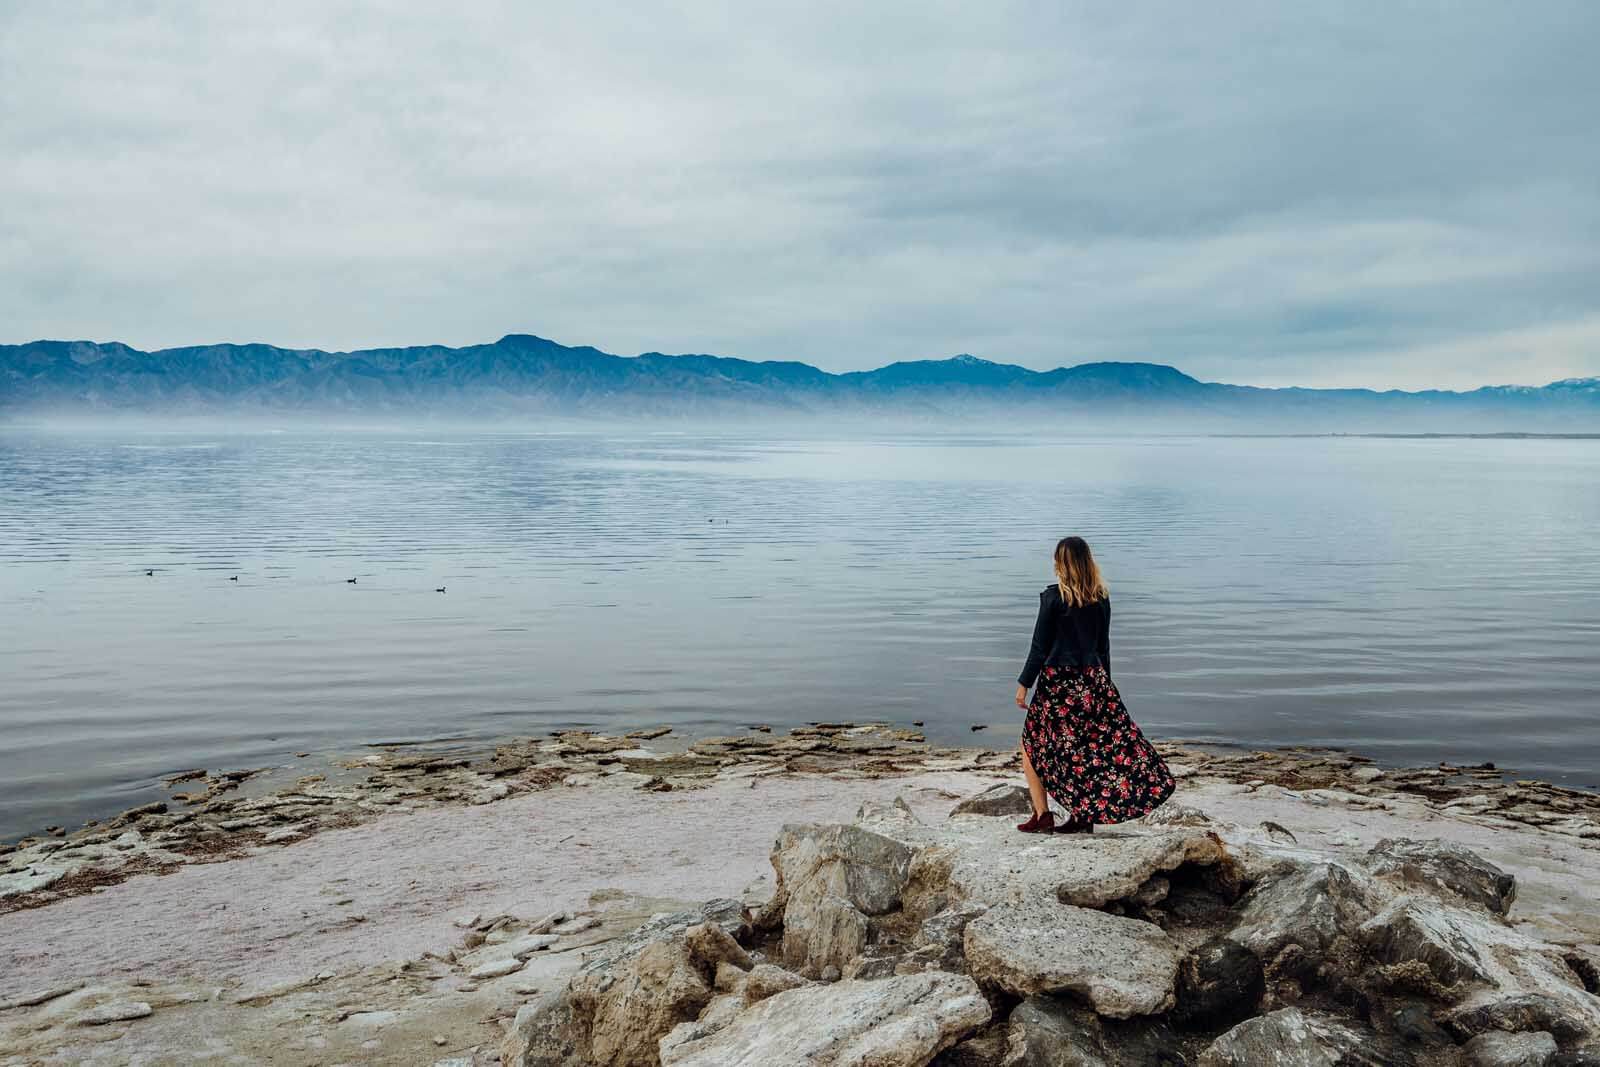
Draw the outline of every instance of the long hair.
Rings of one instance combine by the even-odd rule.
[[[1080,537],[1070,536],[1062,539],[1057,543],[1054,554],[1054,563],[1058,586],[1063,602],[1074,607],[1084,606],[1106,598],[1108,593],[1099,570],[1086,541]]]

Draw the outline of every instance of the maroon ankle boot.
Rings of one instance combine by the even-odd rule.
[[[1025,833],[1051,833],[1054,829],[1054,813],[1047,809],[1043,812],[1034,814],[1031,818],[1017,826],[1018,830]]]

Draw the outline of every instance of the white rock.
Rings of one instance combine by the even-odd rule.
[[[559,924],[553,927],[550,932],[556,935],[570,935],[586,931],[601,925],[600,919],[593,916],[581,916]]]
[[[1164,1011],[1174,1006],[1176,974],[1184,952],[1164,931],[1150,923],[1046,900],[1000,904],[967,923],[963,940],[970,974],[981,983],[997,986],[1015,995],[1074,993],[1087,998],[1099,1015],[1121,1019]]]
[[[807,986],[776,994],[739,1013],[732,1021],[704,1038],[661,1042],[661,1067],[773,1067],[780,1064],[805,1064],[809,1067],[923,1067],[934,1056],[989,1020],[991,1011],[972,979],[940,971],[871,981],[846,981],[824,986]]]
[[[75,1022],[79,1025],[101,1025],[123,1021],[130,1021],[152,1015],[152,1007],[146,1002],[118,1001],[101,1005],[86,1011],[76,1017]]]
[[[478,965],[470,972],[468,977],[472,979],[488,979],[500,977],[521,970],[523,962],[514,956],[508,956]]]
[[[552,934],[535,934],[521,937],[501,944],[496,953],[502,953],[520,959],[525,959],[535,953],[549,948],[560,940],[559,936]]]

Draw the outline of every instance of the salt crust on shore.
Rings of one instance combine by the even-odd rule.
[[[877,777],[714,777],[695,790],[641,791],[633,776],[604,777],[478,806],[444,806],[382,817],[223,863],[181,867],[166,877],[142,876],[58,903],[0,917],[0,1064],[223,1062],[282,1063],[450,1063],[470,1064],[498,1045],[504,1023],[531,994],[552,988],[583,953],[674,903],[740,895],[753,881],[752,904],[770,891],[769,850],[786,822],[847,822],[863,803],[905,798],[918,818],[937,824],[956,801],[1000,780],[991,771],[949,770]],[[1538,937],[1593,952],[1600,933],[1590,887],[1600,883],[1600,850],[1591,839],[1488,818],[1475,806],[1413,794],[1364,795],[1332,789],[1291,790],[1259,782],[1188,774],[1174,802],[1207,811],[1231,846],[1255,841],[1320,854],[1357,855],[1384,838],[1436,838],[1465,845],[1518,879],[1510,919]],[[593,914],[601,925],[529,953],[524,967],[478,983],[465,973],[494,959],[494,916],[514,915],[526,920],[560,912]]]

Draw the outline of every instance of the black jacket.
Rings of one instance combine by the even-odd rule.
[[[1080,607],[1073,607],[1063,602],[1058,585],[1052,584],[1041,592],[1039,610],[1026,663],[1018,679],[1020,685],[1031,688],[1043,667],[1102,667],[1110,671],[1109,629],[1110,607],[1109,597]]]

